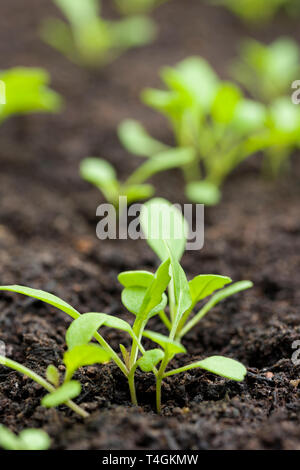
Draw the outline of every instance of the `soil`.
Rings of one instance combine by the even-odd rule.
[[[155,414],[153,375],[137,374],[137,390],[140,408],[131,407],[126,381],[114,365],[94,366],[83,369],[76,375],[84,387],[78,402],[91,414],[85,422],[65,408],[46,410],[39,405],[44,391],[25,378],[0,366],[0,422],[17,432],[26,427],[43,427],[52,437],[54,449],[300,449],[300,412],[299,367],[292,364],[292,342],[300,339],[299,309],[300,305],[299,273],[300,263],[299,177],[300,167],[299,154],[292,161],[293,171],[276,183],[263,180],[259,174],[260,160],[259,156],[237,170],[225,184],[223,202],[217,208],[205,209],[205,244],[202,251],[185,253],[183,264],[189,278],[200,273],[228,274],[233,280],[252,279],[254,288],[225,301],[214,309],[184,341],[189,355],[178,356],[173,365],[179,365],[214,354],[222,354],[241,360],[249,369],[244,383],[235,383],[198,370],[166,379],[163,388],[163,408],[161,417]],[[127,175],[141,160],[128,157],[118,142],[115,128],[124,117],[139,118],[152,134],[167,142],[172,139],[165,121],[140,103],[139,94],[144,87],[159,85],[158,71],[161,66],[174,63],[189,55],[198,54],[207,58],[225,79],[240,38],[249,35],[268,41],[286,33],[300,38],[296,21],[281,16],[263,31],[248,29],[223,9],[212,7],[198,0],[173,0],[156,11],[154,16],[160,27],[160,37],[153,45],[130,52],[108,67],[95,73],[90,73],[73,65],[40,41],[37,32],[42,19],[57,12],[48,0],[26,0],[26,5],[18,0],[1,0],[0,45],[1,69],[19,65],[46,67],[51,74],[53,87],[65,97],[65,109],[60,115],[37,115],[12,119],[1,126],[0,221],[0,284],[21,284],[49,291],[65,299],[81,312],[100,311],[132,320],[121,305],[117,273],[130,269],[155,269],[156,261],[144,241],[99,241],[96,237],[96,207],[103,200],[98,192],[79,178],[78,171],[79,160],[88,155],[103,156],[117,166],[120,176]],[[65,345],[64,334],[70,321],[64,314],[35,300],[2,292],[0,299],[0,339],[7,344],[7,355],[43,374],[49,362],[60,366]],[[174,171],[155,178],[157,194],[176,202],[184,202],[181,173]],[[126,341],[122,333],[108,330],[103,333],[115,348]],[[157,321],[155,328],[163,330]]]

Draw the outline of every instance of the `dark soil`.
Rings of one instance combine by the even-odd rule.
[[[137,375],[137,390],[141,408],[131,407],[126,381],[114,365],[86,368],[77,375],[84,388],[78,401],[92,415],[84,422],[66,408],[46,410],[39,405],[44,391],[25,378],[0,366],[0,422],[17,432],[26,427],[43,427],[53,437],[53,448],[90,449],[300,449],[300,397],[298,382],[300,369],[291,362],[293,341],[300,339],[300,295],[299,282],[300,254],[299,186],[300,166],[296,155],[293,162],[293,171],[276,184],[262,180],[259,174],[259,157],[241,168],[230,178],[224,189],[224,200],[218,207],[206,210],[205,247],[199,252],[188,252],[182,261],[189,278],[199,273],[213,273],[231,276],[235,280],[252,279],[254,288],[229,299],[217,307],[184,341],[188,355],[178,357],[178,365],[213,354],[224,354],[244,362],[249,371],[245,383],[234,383],[198,370],[167,379],[163,388],[163,415],[158,417],[154,411],[154,383],[152,375]],[[65,97],[65,111],[57,116],[42,115],[12,119],[1,127],[0,220],[0,284],[22,284],[52,292],[69,302],[82,312],[101,311],[130,319],[121,304],[117,275],[122,269],[154,269],[156,262],[144,241],[99,241],[96,237],[96,207],[102,201],[100,193],[78,178],[78,163],[87,155],[103,156],[116,165],[121,176],[129,173],[139,162],[138,158],[128,157],[117,141],[115,129],[121,118],[132,117],[142,120],[152,134],[166,141],[171,140],[165,121],[139,103],[139,93],[145,86],[157,86],[159,66],[173,63],[189,55],[198,54],[208,58],[222,76],[226,78],[229,61],[234,57],[239,38],[250,34],[266,40],[285,34],[300,35],[298,25],[283,17],[264,31],[249,31],[224,10],[210,7],[198,0],[175,0],[156,11],[155,16],[161,28],[160,38],[151,46],[127,54],[104,70],[91,74],[71,64],[38,40],[37,31],[42,18],[56,11],[48,0],[1,0],[0,45],[1,69],[17,65],[46,67],[51,74],[54,88]],[[43,374],[49,362],[60,366],[65,345],[64,336],[69,320],[64,314],[37,301],[3,292],[0,297],[0,339],[7,344],[7,355]],[[182,187],[180,172],[172,172],[156,178],[157,194],[176,202],[185,202],[177,188]],[[126,341],[123,334],[108,330],[104,334],[115,348]]]

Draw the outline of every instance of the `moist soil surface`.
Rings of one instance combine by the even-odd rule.
[[[166,379],[163,386],[163,407],[161,417],[155,414],[155,383],[151,374],[137,374],[138,408],[131,406],[126,380],[114,365],[92,366],[81,370],[77,375],[84,389],[77,401],[91,414],[85,422],[65,407],[47,410],[39,405],[44,392],[30,380],[0,366],[0,422],[17,432],[26,427],[42,427],[51,435],[55,449],[300,449],[300,411],[299,368],[292,361],[292,343],[300,338],[299,312],[300,304],[299,275],[300,260],[299,181],[300,172],[299,155],[295,155],[292,164],[293,171],[275,184],[260,177],[261,156],[255,157],[235,172],[225,184],[223,202],[217,207],[205,210],[205,243],[202,251],[190,251],[184,255],[183,264],[189,278],[200,273],[228,274],[233,280],[252,279],[254,287],[219,304],[183,341],[189,354],[176,357],[174,367],[215,354],[221,354],[241,360],[249,369],[244,383],[236,383],[196,370]],[[139,159],[127,155],[119,144],[115,129],[121,119],[131,117],[140,119],[152,134],[166,142],[171,142],[171,134],[164,120],[139,102],[139,93],[144,87],[159,85],[158,71],[161,66],[173,64],[189,55],[199,54],[207,58],[224,79],[241,38],[250,35],[266,41],[285,34],[300,36],[296,23],[282,15],[264,30],[249,30],[223,9],[211,7],[198,0],[173,0],[156,11],[154,16],[160,27],[160,38],[151,46],[129,52],[104,70],[89,72],[74,66],[39,40],[38,29],[43,18],[57,13],[50,1],[42,0],[3,0],[1,4],[0,27],[1,69],[18,65],[46,67],[52,77],[52,86],[65,97],[65,108],[60,115],[38,115],[12,119],[1,127],[0,217],[0,283],[26,285],[52,292],[70,303],[81,312],[98,311],[132,320],[121,304],[117,274],[124,269],[155,269],[157,261],[144,241],[101,241],[96,238],[96,208],[103,200],[99,192],[81,180],[78,174],[79,160],[88,155],[102,156],[115,165],[122,178],[140,163]],[[70,320],[62,313],[37,301],[16,294],[2,293],[0,297],[0,339],[5,342],[8,356],[43,374],[48,364],[53,363],[62,370],[61,360],[65,347],[64,335]],[[184,203],[182,175],[175,171],[155,177],[158,195],[179,203]],[[117,349],[120,342],[127,344],[127,338],[121,333],[107,329],[104,337]],[[153,327],[164,333],[158,321],[153,320]]]

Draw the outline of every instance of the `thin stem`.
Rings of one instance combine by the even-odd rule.
[[[131,398],[133,405],[138,406],[137,395],[136,397],[135,380],[135,374],[136,368],[137,366],[135,365],[131,370],[128,376],[128,380]]]
[[[172,326],[170,321],[165,312],[163,310],[159,312],[159,316],[162,321],[168,330],[171,330]]]
[[[126,366],[116,353],[109,345],[99,333],[95,333],[95,335],[94,336],[102,347],[111,354],[111,357],[126,377],[128,377],[129,372]]]
[[[209,301],[189,322],[184,326],[180,332],[179,331],[178,338],[180,339],[198,323],[206,314],[212,307],[212,306]]]
[[[168,372],[164,374],[163,378],[164,378],[177,374],[184,372],[190,369],[187,369],[187,366],[183,366],[185,367],[178,368]]]
[[[162,362],[157,375],[156,376],[156,403],[157,413],[160,414],[161,412],[161,391],[162,381],[164,377],[165,370],[168,364],[169,360],[168,354],[167,356],[166,354]]]
[[[0,363],[7,367],[12,369],[26,376],[27,376],[47,390],[49,393],[53,393],[56,389],[42,377],[26,367],[14,361],[0,355]],[[76,413],[85,418],[89,416],[89,414],[71,400],[65,401],[65,405],[72,409]]]

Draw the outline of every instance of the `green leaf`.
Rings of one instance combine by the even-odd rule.
[[[103,313],[94,313],[92,312],[81,315],[79,318],[72,322],[66,333],[66,342],[69,349],[73,349],[75,346],[79,346],[88,344],[91,340],[94,335],[101,326],[107,326],[113,328],[122,330],[127,332],[132,336],[132,330],[129,324],[123,320]]]
[[[138,315],[141,310],[146,294],[147,288],[135,286],[125,288],[122,292],[122,302],[126,309],[135,315]],[[157,305],[150,311],[149,316],[153,317],[152,316],[157,314],[161,311],[165,309],[167,304],[167,296],[163,293],[161,300],[161,302]]]
[[[162,360],[164,356],[164,352],[160,349],[154,349],[152,350],[146,351],[144,355],[137,361],[137,365],[139,366],[141,370],[145,372],[149,372],[152,371],[155,366]]]
[[[163,171],[184,166],[191,163],[195,160],[195,151],[191,148],[178,148],[174,149],[172,148],[154,156],[141,165],[129,178],[127,181],[127,184],[139,183],[146,180],[150,178],[154,175]]]
[[[121,189],[121,193],[122,195],[127,197],[127,203],[128,205],[137,201],[140,201],[151,198],[155,193],[155,188],[153,185],[149,184],[131,184],[130,186],[126,186],[122,188]]]
[[[212,106],[211,113],[214,120],[218,123],[227,124],[232,121],[238,104],[242,100],[242,95],[240,90],[235,84],[223,82],[220,86],[213,101]]]
[[[19,438],[8,428],[7,428],[0,424],[0,447],[6,450],[22,450],[20,445]]]
[[[224,287],[224,285],[231,283],[232,279],[228,277],[217,275],[199,275],[189,282],[190,293],[192,298],[193,306],[201,300],[211,295],[215,291],[220,289]]]
[[[98,158],[94,158],[90,157],[83,160],[80,165],[80,174],[82,178],[94,185],[103,192],[104,196],[109,200],[114,201],[118,197],[119,193],[119,184],[117,180],[115,171],[113,167],[105,160]]]
[[[188,225],[180,210],[178,209],[165,199],[159,198],[155,198],[144,204],[141,213],[140,220],[143,232],[144,232],[147,242],[153,250],[162,261],[168,258],[169,254],[164,242],[164,240],[167,240],[171,250],[175,257],[179,260],[184,252],[185,248],[188,231]]]
[[[253,283],[250,281],[240,281],[235,283],[230,286],[225,288],[218,292],[213,295],[210,300],[206,305],[205,307],[209,305],[210,309],[211,308],[226,298],[231,296],[242,291],[250,288],[253,287]]]
[[[99,346],[95,344],[86,344],[77,346],[67,351],[64,355],[64,362],[66,366],[66,381],[69,381],[72,377],[77,369],[81,367],[95,364],[99,364],[109,362],[111,357],[109,353]]]
[[[162,74],[163,79],[168,86],[174,90],[179,91],[185,91],[189,93],[204,110],[208,110],[214,98],[218,85],[219,80],[207,61],[199,57],[190,57],[177,64],[175,68],[164,68]]]
[[[118,277],[119,282],[125,287],[133,287],[137,286],[142,287],[149,287],[149,286],[152,282],[154,278],[154,274],[150,272],[146,271],[127,271],[119,274]]]
[[[19,435],[19,439],[23,450],[32,450],[37,451],[44,450],[48,450],[51,444],[51,441],[47,433],[42,430],[34,429],[27,429],[22,431]]]
[[[185,190],[186,195],[189,200],[195,203],[204,204],[210,206],[216,205],[220,202],[221,198],[221,192],[219,188],[214,184],[208,181],[198,181],[192,182],[187,184]]]
[[[157,37],[157,28],[155,22],[149,17],[140,15],[136,15],[130,18],[126,18],[118,21],[110,22],[110,31],[113,42],[116,49],[125,50],[130,48],[142,46],[150,43]]]
[[[174,355],[180,353],[186,353],[186,349],[184,347],[180,342],[173,340],[170,339],[170,338],[158,333],[153,332],[149,330],[145,330],[143,334],[143,336],[144,336],[156,343],[160,345],[166,352],[168,356]]]
[[[236,108],[234,117],[233,118],[232,125],[239,133],[244,134],[248,134],[253,132],[259,129],[263,129],[265,124],[266,118],[266,108],[260,103],[250,100],[243,99],[243,100],[239,102]]]
[[[60,96],[48,87],[50,79],[48,73],[43,69],[35,68],[17,67],[0,72],[0,80],[5,83],[6,93],[6,104],[0,106],[0,121],[13,115],[20,114],[26,114],[36,112],[58,112],[61,108],[62,104],[62,100]]]
[[[192,298],[190,292],[190,288],[184,271],[174,255],[171,250],[168,244],[166,243],[167,247],[168,247],[171,259],[172,278],[173,286],[173,291],[175,299],[175,315],[172,319],[172,324],[171,335],[176,333],[178,327],[181,319],[185,312],[191,307],[192,303]]]
[[[170,148],[157,140],[151,137],[142,125],[138,121],[130,119],[126,119],[120,124],[118,128],[118,135],[121,142],[126,149],[131,153],[135,155],[146,157],[151,157]]]
[[[30,297],[35,298],[43,302],[51,305],[66,313],[74,319],[78,318],[81,314],[71,306],[64,301],[54,295],[41,290],[32,289],[24,286],[14,285],[9,285],[7,286],[0,286],[0,291],[8,291],[17,293],[25,295]]]
[[[99,4],[98,0],[84,0],[84,2],[81,0],[54,0],[54,1],[68,19],[70,23],[79,28],[83,25],[93,21],[100,13]]]
[[[238,381],[242,381],[247,373],[247,370],[244,365],[237,361],[232,359],[221,356],[212,356],[205,359],[194,363],[184,367],[178,370],[181,372],[196,368],[200,368],[208,371],[216,375],[227,378],[231,380]],[[172,371],[166,374],[165,376],[172,375]]]
[[[78,396],[81,392],[81,384],[77,381],[71,381],[65,383],[60,387],[53,392],[46,395],[41,401],[42,405],[48,408],[55,407],[60,405]]]
[[[46,377],[48,381],[49,382],[56,387],[58,387],[59,386],[60,376],[58,369],[53,365],[51,363],[47,368],[46,373]]]

